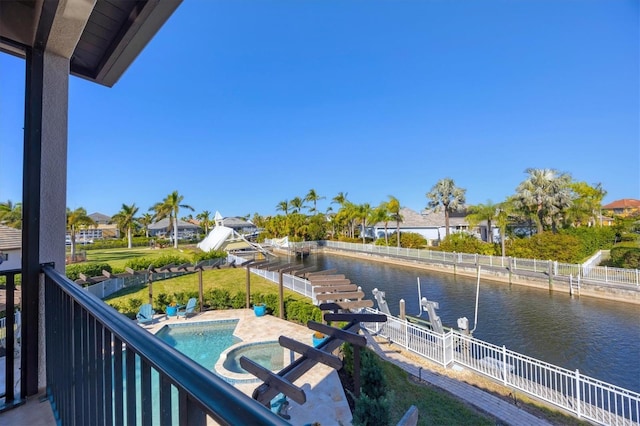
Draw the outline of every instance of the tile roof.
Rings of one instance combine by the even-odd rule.
[[[21,230],[5,226],[6,225],[0,225],[0,250],[8,250],[17,249],[21,248],[21,240],[22,232]]]
[[[161,220],[150,225],[149,224],[149,229],[152,230],[168,228],[169,226],[169,218],[165,218]],[[193,229],[199,228],[198,226],[191,223],[180,220],[178,220],[178,228],[182,228]]]
[[[401,208],[400,213],[403,219],[400,223],[400,228],[436,228],[445,226],[445,216],[443,210],[434,211],[430,209],[424,210],[420,213],[408,208]],[[461,213],[450,214],[450,226],[466,225],[465,215]],[[396,221],[392,221],[388,223],[388,228],[391,229],[396,228]],[[375,225],[381,227],[385,224],[381,222]]]
[[[636,199],[619,199],[621,200],[616,200],[606,205],[602,206],[603,209],[607,209],[636,208],[640,208],[640,200]]]
[[[111,221],[111,217],[103,214],[101,213],[96,212],[89,215],[87,215],[97,223],[100,224],[107,224]]]

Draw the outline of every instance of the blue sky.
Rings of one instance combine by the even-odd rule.
[[[124,204],[136,203],[142,213],[176,189],[197,212],[218,210],[225,216],[275,213],[278,202],[306,195],[310,188],[326,198],[317,207],[323,211],[340,191],[353,202],[375,205],[393,195],[405,206],[419,211],[428,204],[425,195],[439,179],[449,177],[467,191],[467,203],[500,202],[513,193],[529,168],[555,168],[591,185],[600,182],[608,192],[605,203],[622,198],[640,198],[640,9],[638,1],[608,0],[411,1],[297,0],[286,1],[186,0],[112,89],[70,77],[67,206],[112,215]],[[21,200],[24,62],[15,58],[0,54],[0,200]]]

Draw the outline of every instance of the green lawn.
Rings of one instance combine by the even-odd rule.
[[[87,251],[87,262],[107,262],[115,269],[123,269],[127,261],[133,258],[140,257],[156,258],[165,255],[179,255],[190,258],[194,251],[190,249],[177,249],[172,248],[156,249],[151,249],[147,247],[135,247],[131,249],[122,248],[90,250]]]
[[[499,423],[478,412],[459,400],[440,390],[423,384],[419,384],[409,379],[408,373],[399,367],[389,362],[383,361],[381,363],[391,397],[390,424],[396,424],[413,404],[417,407],[419,414],[418,425],[494,425]]]
[[[232,295],[246,290],[246,268],[224,268],[203,271],[203,288],[204,292],[215,289],[226,290]],[[154,298],[161,293],[169,295],[178,295],[189,293],[198,292],[199,282],[198,274],[194,273],[166,280],[154,282],[152,287]],[[147,303],[148,299],[148,285],[124,289],[106,298],[105,302],[114,306],[124,307],[135,306],[129,302],[134,299]],[[277,294],[278,286],[272,282],[251,274],[251,293],[271,294]],[[285,289],[285,298],[296,300],[306,300],[304,296],[289,290]],[[178,302],[185,303],[178,296]]]

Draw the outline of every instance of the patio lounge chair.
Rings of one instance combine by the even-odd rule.
[[[290,420],[290,416],[287,412],[289,406],[289,402],[284,394],[280,393],[270,401],[270,407],[272,412],[276,414],[282,418],[286,420]]]
[[[151,323],[153,320],[153,314],[154,316],[155,312],[153,309],[151,304],[143,304],[140,308],[140,309],[136,316],[138,323],[142,324]]]
[[[179,309],[177,313],[177,317],[183,317],[186,319],[190,314],[194,314],[197,301],[197,299],[195,298],[190,298],[187,303],[187,304],[184,308],[184,310]]]

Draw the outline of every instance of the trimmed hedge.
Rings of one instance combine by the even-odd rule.
[[[611,249],[610,254],[610,262],[611,266],[620,268],[635,269],[640,269],[640,247],[622,246],[618,246]]]
[[[65,271],[67,276],[70,280],[74,281],[80,278],[81,273],[89,277],[99,276],[102,275],[102,271],[105,270],[109,272],[113,272],[111,265],[107,263],[103,262],[92,262],[88,263],[81,263],[69,265],[67,266]]]
[[[214,310],[237,309],[245,308],[246,302],[246,295],[245,291],[239,291],[232,295],[228,290],[213,289],[206,292],[203,296],[205,308]],[[285,319],[305,325],[310,320],[322,322],[322,311],[316,306],[306,301],[294,300],[286,296],[284,301],[285,309]],[[170,294],[160,293],[153,298],[153,307],[156,312],[165,312],[166,306],[173,302],[184,306],[190,298],[199,298],[197,290],[189,292],[179,292]],[[279,316],[279,306],[278,295],[274,293],[252,293],[251,298],[251,304],[265,303],[267,312],[275,316]],[[134,317],[143,301],[133,298],[121,303],[108,303],[115,309],[131,318]]]

